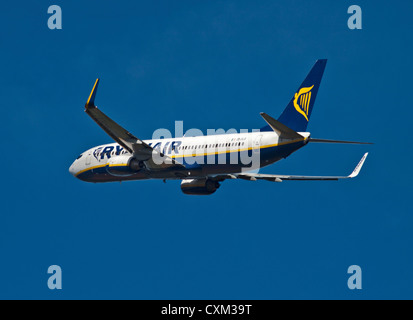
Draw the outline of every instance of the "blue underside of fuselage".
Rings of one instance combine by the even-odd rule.
[[[78,179],[88,182],[106,182],[136,180],[151,179],[180,179],[187,176],[188,171],[191,171],[190,178],[203,177],[208,175],[221,174],[237,173],[244,169],[251,167],[251,161],[247,162],[248,159],[258,159],[251,156],[254,150],[252,150],[237,152],[237,151],[220,154],[194,156],[190,156],[181,158],[177,157],[176,161],[184,165],[186,168],[178,169],[169,169],[157,171],[150,171],[144,170],[134,173],[128,173],[129,167],[111,167],[109,172],[107,166],[94,168],[77,175]],[[264,167],[289,156],[291,154],[307,144],[303,141],[279,146],[269,147],[260,149],[258,161],[253,163],[259,162],[259,167]]]

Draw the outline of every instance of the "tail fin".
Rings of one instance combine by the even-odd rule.
[[[278,121],[297,132],[305,132],[311,115],[314,104],[325,68],[327,63],[326,59],[317,60],[317,61],[289,103],[284,111],[279,118]],[[261,131],[271,131],[270,125],[261,129]]]

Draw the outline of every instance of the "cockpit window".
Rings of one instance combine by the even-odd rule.
[[[83,154],[79,155],[81,156],[78,156],[76,160],[80,160],[78,159],[82,158]]]

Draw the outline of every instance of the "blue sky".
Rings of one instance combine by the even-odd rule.
[[[348,299],[413,298],[412,176],[410,134],[413,114],[411,90],[413,48],[411,38],[413,5],[405,1],[258,1],[118,1],[56,1],[5,2],[0,13],[0,81],[3,157],[0,227],[0,298],[81,299],[93,298],[160,299]],[[308,130],[317,138],[373,141],[375,146],[310,145],[285,160],[261,170],[267,173],[332,175],[348,174],[367,150],[370,154],[360,175],[356,180],[337,182],[286,182],[279,184],[266,182],[226,181],[217,193],[209,197],[183,196],[178,182],[151,181],[94,185],[81,182],[68,174],[68,168],[78,154],[93,146],[111,142],[110,138],[84,114],[83,107],[96,77],[102,78],[96,103],[106,113],[140,138],[148,139],[157,128],[174,129],[174,121],[183,120],[185,129],[196,128],[252,129],[264,126],[259,111],[278,117],[317,58],[329,59]],[[63,291],[50,291],[47,286],[47,267],[58,264],[63,269]],[[347,267],[358,264],[363,269],[363,290],[355,292],[347,288]],[[363,30],[352,31],[347,28],[347,7],[359,4],[363,11]],[[63,30],[47,29],[47,8],[54,3],[63,9]]]

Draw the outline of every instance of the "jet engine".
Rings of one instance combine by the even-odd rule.
[[[184,179],[181,183],[181,189],[185,194],[192,195],[210,195],[216,192],[216,190],[220,187],[220,183],[216,181],[214,181],[210,179]]]
[[[121,156],[116,156],[109,159],[106,169],[109,174],[116,176],[127,176],[132,175],[144,168],[145,166],[143,162],[138,160],[131,156],[127,155],[119,155]]]

